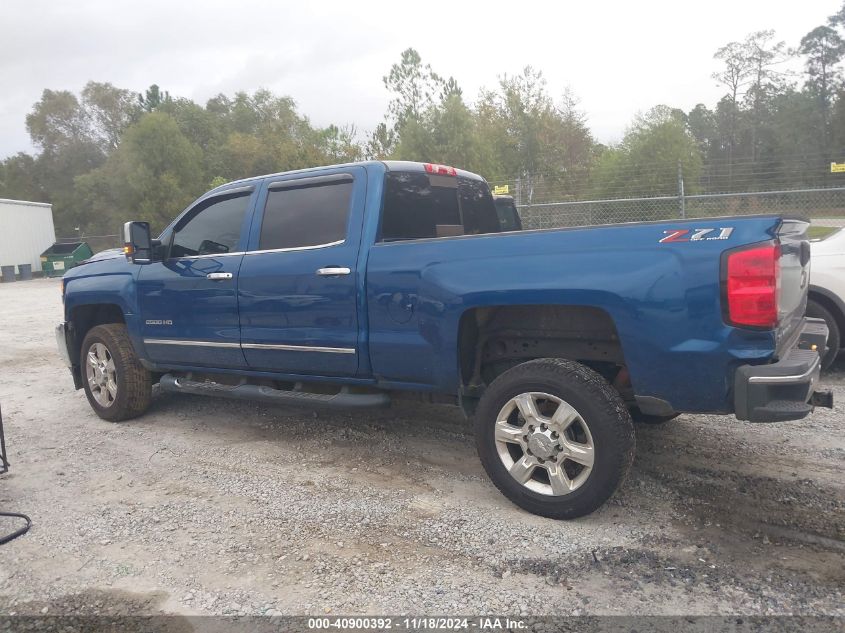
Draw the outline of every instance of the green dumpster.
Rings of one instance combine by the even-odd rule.
[[[68,269],[72,268],[82,261],[91,257],[93,253],[87,242],[73,242],[71,243],[56,243],[41,254],[41,264],[43,275],[50,277],[61,277]]]

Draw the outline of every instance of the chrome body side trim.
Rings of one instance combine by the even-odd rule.
[[[817,358],[807,370],[801,374],[795,375],[750,376],[747,381],[750,383],[771,384],[795,382],[799,382],[811,377],[818,369],[820,362],[820,356],[817,355]]]
[[[240,343],[218,342],[191,340],[167,339],[144,338],[144,344],[161,345],[170,345],[183,346],[204,347],[233,348],[240,348]]]
[[[243,343],[242,346],[244,349],[267,350],[292,351],[328,353],[349,354],[355,354],[356,350],[353,348],[323,347],[319,346],[307,346],[280,344],[271,344]]]
[[[336,241],[322,244],[306,246],[274,249],[256,250],[244,252],[245,255],[251,255],[269,253],[286,252],[290,252],[319,249],[342,245],[345,241],[345,239],[341,239]]]
[[[273,249],[246,251],[242,251],[226,253],[197,255],[174,258],[170,258],[166,261],[179,261],[200,259],[224,257],[245,255],[245,256],[268,253],[291,252],[327,248],[344,244],[345,239],[327,243],[308,246]]]
[[[345,354],[355,354],[356,350],[352,348],[292,345],[284,344],[237,343],[174,339],[165,339],[145,338],[143,343],[155,345],[168,345],[202,347],[235,348],[262,350],[295,351],[304,352],[332,353]]]

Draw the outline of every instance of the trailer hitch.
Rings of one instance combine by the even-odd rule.
[[[833,392],[830,390],[819,391],[815,390],[811,396],[810,403],[814,406],[832,409],[834,407],[833,398]]]

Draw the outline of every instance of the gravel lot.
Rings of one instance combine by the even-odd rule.
[[[60,613],[299,614],[405,613],[418,614],[498,613],[517,614],[845,614],[845,414],[845,363],[824,378],[836,393],[837,410],[821,410],[803,422],[753,426],[730,417],[686,415],[666,426],[637,428],[638,454],[629,479],[609,504],[593,515],[568,523],[534,517],[509,504],[487,479],[475,455],[471,427],[455,409],[407,404],[374,413],[330,414],[158,393],[151,411],[139,420],[113,425],[97,418],[57,357],[52,329],[61,316],[58,280],[37,280],[0,285],[0,392],[12,471],[0,479],[0,509],[29,513],[35,525],[29,534],[0,548],[0,614]],[[12,530],[12,522],[0,518],[0,533]]]

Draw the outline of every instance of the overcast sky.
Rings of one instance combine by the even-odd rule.
[[[700,101],[712,106],[722,93],[709,75],[718,67],[712,56],[717,47],[755,30],[771,28],[793,48],[802,36],[837,10],[842,0],[710,0],[696,3],[667,0],[456,2],[431,0],[376,2],[314,2],[145,0],[133,2],[86,0],[64,1],[2,0],[0,51],[0,157],[32,149],[25,128],[25,116],[44,88],[78,90],[91,79],[139,91],[156,82],[175,96],[189,97],[200,103],[219,92],[252,91],[260,87],[293,97],[315,125],[353,123],[365,133],[382,120],[389,97],[381,79],[403,50],[412,45],[439,74],[455,76],[470,102],[483,86],[493,87],[502,73],[512,74],[529,64],[543,71],[554,96],[572,87],[596,137],[602,142],[618,141],[634,114],[659,103],[689,109]]]

